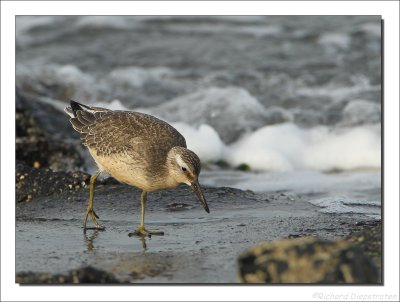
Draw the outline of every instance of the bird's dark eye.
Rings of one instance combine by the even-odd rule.
[[[185,167],[181,167],[182,171],[187,171],[187,168]]]

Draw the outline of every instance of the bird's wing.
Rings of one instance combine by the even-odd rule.
[[[184,137],[174,128],[165,122],[158,119],[152,116],[136,112],[119,111],[107,112],[97,112],[91,115],[78,110],[78,119],[80,123],[88,122],[80,128],[82,142],[90,148],[96,150],[98,155],[107,155],[115,153],[121,153],[129,151],[146,152],[154,149],[161,154],[169,151],[174,146],[181,146],[186,147],[186,143]]]

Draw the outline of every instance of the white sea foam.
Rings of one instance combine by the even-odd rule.
[[[283,124],[266,126],[252,133],[230,145],[224,145],[212,127],[207,126],[207,132],[198,130],[186,124],[181,123],[179,127],[187,134],[189,148],[192,148],[199,153],[200,158],[209,161],[223,159],[233,167],[243,164],[248,164],[253,171],[277,171],[312,170],[323,171],[365,169],[381,169],[381,155],[379,127],[365,126],[338,130],[334,131],[326,127],[319,127],[311,129],[302,129],[293,124]]]
[[[233,144],[226,154],[227,160],[231,165],[236,166],[244,163],[249,165],[253,171],[287,171],[292,170],[301,163],[296,162],[301,156],[297,156],[302,153],[305,147],[305,142],[302,131],[293,124],[285,124],[283,125],[272,125],[261,128]]]
[[[225,145],[224,145],[215,129],[208,125],[204,124],[200,125],[198,128],[192,127],[185,123],[171,123],[185,138],[189,149],[195,152],[201,159],[204,162],[217,161],[215,160],[221,159],[225,151]]]
[[[331,130],[326,127],[318,127],[310,129],[302,129],[293,124],[281,124],[263,127],[229,147],[226,156],[228,162],[234,166],[244,163],[248,164],[255,171],[287,171],[301,169],[310,169],[322,171],[327,171],[336,169],[345,170],[364,168],[381,168],[381,151],[379,130],[374,127],[358,127],[336,131]]]
[[[380,169],[381,165],[381,148],[380,127],[360,126],[352,128],[346,129],[339,132],[333,131],[328,131],[326,128],[321,130],[317,129],[309,133],[310,144],[306,148],[304,152],[304,163],[305,167],[318,170],[325,171],[337,169],[343,170],[347,170],[365,168],[373,168]]]

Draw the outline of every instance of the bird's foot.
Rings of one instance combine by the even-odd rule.
[[[105,227],[98,223],[97,220],[100,217],[94,212],[93,208],[88,208],[85,214],[85,216],[83,226],[84,230],[88,229],[86,226],[88,217],[90,214],[91,219],[95,226],[95,229],[102,230],[106,229],[105,228]]]
[[[152,235],[159,236],[163,236],[164,234],[164,232],[160,231],[150,231],[145,229],[144,226],[139,226],[132,232],[128,234],[129,237],[133,236],[148,237],[150,238]]]

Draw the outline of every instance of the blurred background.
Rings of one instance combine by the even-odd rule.
[[[60,122],[59,115],[70,99],[86,104],[124,110],[134,110],[152,114],[171,123],[186,137],[188,147],[197,153],[203,162],[201,183],[211,186],[229,186],[261,192],[284,190],[293,190],[299,192],[332,192],[347,195],[347,202],[357,201],[358,195],[350,198],[348,192],[361,191],[366,201],[380,206],[381,130],[381,21],[379,16],[206,16],[202,17],[146,16],[17,16],[16,21],[16,95],[37,112],[42,124],[54,138],[61,139],[79,149],[84,159],[79,168],[92,173],[95,168],[66,119]],[[333,201],[319,200],[315,204],[324,208]],[[338,203],[334,211],[343,210],[343,204]],[[67,170],[75,167],[60,167]]]

